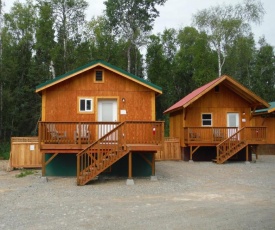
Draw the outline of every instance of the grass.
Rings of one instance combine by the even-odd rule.
[[[8,142],[0,142],[0,159],[7,160],[9,159],[10,155],[10,143]]]
[[[20,178],[25,177],[25,176],[34,174],[36,172],[34,170],[22,169],[20,173],[14,176],[17,178]]]

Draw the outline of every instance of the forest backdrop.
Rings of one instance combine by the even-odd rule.
[[[193,26],[178,29],[170,28],[165,29],[162,33],[152,34],[155,19],[160,15],[156,6],[165,4],[166,0],[108,0],[104,2],[106,8],[103,14],[86,21],[85,13],[89,3],[84,0],[28,0],[24,3],[15,2],[8,13],[3,13],[3,0],[0,0],[0,142],[9,141],[11,136],[26,136],[37,135],[37,123],[40,119],[41,107],[41,97],[35,93],[35,87],[39,84],[69,71],[96,59],[102,59],[162,87],[164,93],[157,98],[157,120],[168,120],[162,113],[171,105],[198,87],[224,74],[230,75],[258,95],[267,101],[275,101],[275,70],[274,47],[267,43],[263,37],[256,42],[250,24],[261,23],[264,13],[264,9],[260,1],[252,0],[245,0],[241,3],[236,5],[221,5],[198,11],[193,17]]]

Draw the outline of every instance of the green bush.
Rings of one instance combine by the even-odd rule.
[[[10,156],[10,143],[8,142],[0,142],[0,159],[8,160]]]

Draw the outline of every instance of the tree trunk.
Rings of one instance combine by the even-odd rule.
[[[130,74],[131,66],[131,45],[128,46],[127,54],[128,62],[127,70]]]
[[[221,59],[221,54],[220,45],[218,45],[217,53],[218,55],[218,77],[220,77],[222,72]]]

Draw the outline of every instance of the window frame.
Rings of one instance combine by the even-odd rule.
[[[104,70],[102,69],[95,69],[94,76],[94,83],[104,83]],[[102,79],[101,80],[97,80],[97,72],[101,72],[102,74]]]
[[[202,113],[201,116],[201,123],[203,127],[211,127],[213,123],[213,120],[212,113]],[[205,115],[210,115],[210,119],[204,118],[202,117]],[[206,122],[209,121],[210,121],[210,124],[204,124],[205,120]]]
[[[94,97],[86,97],[80,96],[82,97],[78,97],[77,101],[78,111],[77,109],[78,113],[84,114],[82,113],[87,114],[93,114],[94,112]],[[85,110],[81,110],[81,105],[82,105],[81,101],[85,101]],[[89,100],[90,102],[90,109],[87,109],[88,105],[87,107]]]

